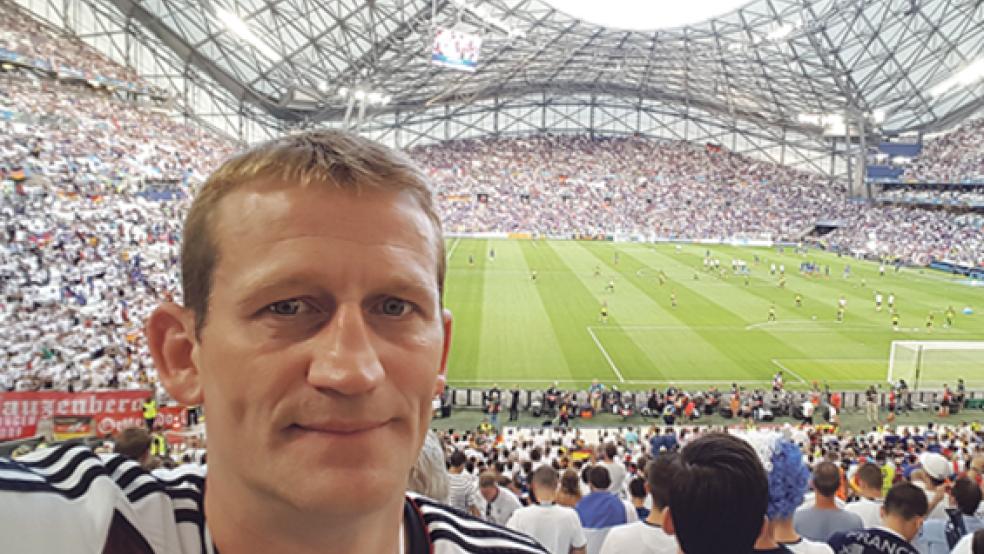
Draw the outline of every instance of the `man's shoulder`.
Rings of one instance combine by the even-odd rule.
[[[408,497],[422,518],[429,538],[435,552],[446,554],[460,553],[493,554],[517,554],[524,553],[545,554],[546,550],[533,539],[522,533],[479,519],[461,511],[423,496],[408,493]]]
[[[65,551],[62,545],[77,544],[76,548],[98,550],[123,537],[135,539],[155,550],[168,546],[174,552],[200,551],[204,520],[202,513],[204,470],[183,470],[152,475],[135,462],[118,455],[99,456],[84,446],[64,445],[31,453],[16,460],[0,459],[0,531],[13,542],[12,551]],[[46,521],[48,526],[37,526],[36,521]]]
[[[620,552],[628,550],[644,545],[648,548],[657,547],[656,552],[670,551],[677,552],[676,538],[666,532],[660,527],[641,521],[636,521],[611,527],[605,539],[605,551],[611,552],[616,551]]]
[[[890,551],[896,554],[918,554],[918,550],[911,544],[892,532],[877,528],[866,528],[834,533],[827,543],[836,551],[842,547],[850,545],[860,545],[874,552],[885,552]]]
[[[636,521],[611,527],[606,539],[610,538],[614,540],[620,540],[638,537],[644,534],[650,526],[647,526],[643,521]],[[655,527],[651,527],[654,529],[659,529]]]
[[[847,510],[842,508],[836,511],[840,518],[849,523],[855,523],[860,524],[859,527],[863,527],[863,521],[862,517],[858,514]]]
[[[555,524],[559,524],[569,520],[576,520],[579,524],[579,519],[576,511],[572,508],[555,504],[545,506],[533,504],[519,508],[513,512],[512,518],[521,521],[530,521],[534,520],[543,521],[549,521]]]
[[[70,499],[76,499],[88,493],[95,482],[101,478],[108,478],[125,494],[130,502],[135,502],[154,492],[169,493],[176,489],[187,490],[201,495],[204,486],[205,474],[204,468],[199,466],[185,466],[172,470],[158,470],[151,474],[136,462],[118,454],[100,455],[81,445],[65,444],[59,446],[36,451],[14,460],[0,458],[0,466],[4,470],[0,475],[0,491],[28,493],[33,492],[47,492]]]

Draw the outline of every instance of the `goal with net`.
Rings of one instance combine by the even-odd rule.
[[[892,341],[891,346],[887,379],[890,384],[894,384],[903,378],[912,390],[922,388],[940,388],[945,384],[955,387],[958,378],[962,378],[968,388],[984,388],[984,341]]]

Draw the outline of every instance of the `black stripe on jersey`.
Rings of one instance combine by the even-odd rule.
[[[116,479],[117,485],[122,489],[126,489],[135,480],[142,475],[149,475],[142,467],[135,465],[127,469]]]
[[[115,473],[119,467],[125,463],[128,459],[121,455],[115,456],[105,463],[107,473],[111,475]]]
[[[135,503],[145,497],[155,493],[165,493],[163,488],[157,481],[152,481],[141,485],[126,495],[130,503]]]
[[[53,492],[57,493],[59,492],[46,482],[33,480],[21,480],[4,478],[0,480],[0,490],[15,492]]]
[[[199,539],[201,547],[201,554],[208,554],[209,550],[209,546],[206,540],[206,536],[205,532],[206,528],[204,514],[201,508],[201,503],[199,503],[199,509],[194,509],[178,508],[174,510],[175,520],[177,524],[186,523],[190,523],[197,526]],[[218,551],[214,544],[211,545],[213,553],[218,554]]]
[[[178,489],[166,488],[165,491],[172,499],[186,499],[195,501],[197,504],[201,505],[203,498],[202,492],[195,489],[186,488]]]
[[[22,480],[6,478],[0,480],[0,489],[5,490],[23,492],[46,492],[53,493],[72,500],[76,499],[87,493],[94,480],[99,477],[105,476],[105,469],[101,466],[93,466],[84,471],[79,477],[79,481],[76,485],[69,489],[56,488],[51,484],[47,482],[41,482],[33,480]]]
[[[421,512],[428,526],[435,522],[443,522],[448,524],[461,535],[480,540],[484,538],[498,538],[522,543],[534,552],[544,552],[543,548],[533,539],[526,535],[490,522],[487,522],[453,508],[443,505],[422,497],[416,497],[412,499],[422,507]],[[479,524],[480,528],[474,528],[464,525],[463,522],[473,522]],[[436,533],[442,531],[434,531],[432,537]]]
[[[70,460],[63,468],[49,475],[44,476],[48,481],[54,485],[71,479],[78,471],[81,465],[88,460],[94,460],[98,463],[89,469],[98,468],[100,474],[108,475],[105,468],[97,456],[90,451],[84,450],[76,452],[72,452]]]
[[[203,495],[202,491],[195,488],[179,488],[172,486],[164,486],[162,481],[156,480],[142,485],[127,495],[131,503],[135,502],[153,493],[158,492],[166,494],[173,499],[189,499],[194,501],[200,506],[202,505]],[[147,474],[148,475],[153,478],[153,475]]]
[[[50,475],[38,474],[51,484],[56,484],[70,479],[77,471],[80,465],[87,460],[94,459],[98,462],[99,472],[106,473],[101,461],[92,451],[75,446],[72,450],[61,447],[56,449],[55,455],[49,455],[38,461],[18,460],[25,467],[20,469],[35,473],[31,468],[49,468],[68,457],[68,461],[65,466]]]
[[[56,447],[40,459],[30,461],[20,460],[24,465],[41,468],[46,468],[58,462],[69,450],[78,449],[78,451],[87,451],[93,455],[92,452],[77,444],[67,443]]]
[[[205,525],[204,516],[200,510],[178,508],[174,510],[175,521],[178,523],[193,523],[201,527]]]
[[[424,521],[430,526],[437,522],[442,522],[448,524],[460,534],[478,539],[489,538],[502,538],[523,543],[528,546],[539,549],[539,545],[536,541],[525,535],[498,525],[473,518],[468,519],[484,524],[485,528],[473,528],[462,524],[462,518],[453,515],[430,511],[424,511]]]
[[[200,490],[204,489],[205,478],[203,476],[192,473],[187,473],[189,474],[182,475],[176,478],[168,480],[155,477],[161,484],[167,487],[173,487],[185,484],[191,484]]]
[[[461,548],[461,550],[470,554],[547,554],[546,550],[539,546],[530,546],[517,542],[515,546],[485,546],[480,543],[481,539],[473,538],[473,541],[466,540],[463,536],[456,533],[445,530],[430,531],[431,542],[435,542],[442,540],[454,543]],[[510,537],[498,535],[494,538],[499,538],[510,541]]]

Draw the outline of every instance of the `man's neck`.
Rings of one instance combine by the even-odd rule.
[[[818,493],[815,497],[815,506],[817,509],[832,510],[838,510],[839,508],[836,504],[835,497],[833,496],[830,497],[824,496]]]
[[[881,502],[881,489],[863,488],[860,492],[861,496],[866,499],[876,502]]]
[[[645,520],[645,522],[651,525],[662,527],[664,518],[665,509],[661,509],[654,506]]]
[[[899,518],[892,516],[882,518],[882,528],[892,532],[907,542],[911,542],[905,536],[904,520],[900,520]]]
[[[391,505],[367,514],[335,513],[330,514],[305,512],[276,500],[225,493],[221,482],[209,477],[206,489],[204,507],[207,527],[219,551],[243,553],[289,552],[299,554],[327,554],[357,552],[397,553],[400,549],[400,541],[405,540],[402,531],[404,496],[395,497]]]

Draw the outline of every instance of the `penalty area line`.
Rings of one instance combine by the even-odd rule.
[[[452,257],[455,250],[460,243],[461,242],[461,238],[459,237],[455,239],[455,240],[451,246],[446,256],[446,261],[450,261]]]
[[[782,370],[790,374],[800,381],[803,384],[809,385],[809,383],[798,374],[785,366],[776,359],[774,357],[771,362]]]
[[[620,382],[624,383],[625,379],[606,350],[601,343],[590,326],[585,328],[601,352]]]

